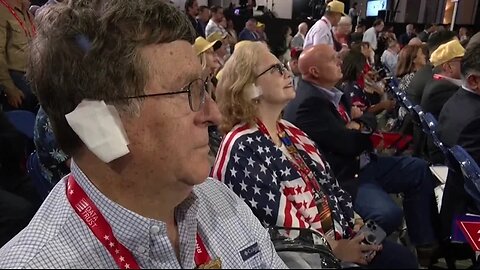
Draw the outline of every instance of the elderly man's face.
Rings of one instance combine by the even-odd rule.
[[[210,164],[208,156],[209,148],[208,126],[213,122],[219,122],[220,115],[215,104],[207,94],[203,108],[194,113],[189,106],[189,93],[144,98],[140,106],[140,113],[138,117],[123,118],[125,127],[130,141],[129,148],[137,163],[145,168],[146,172],[157,176],[158,182],[164,185],[182,185],[191,186],[203,182],[208,175],[210,168]],[[202,69],[199,61],[193,51],[191,44],[185,41],[175,41],[170,43],[150,45],[141,49],[142,59],[147,62],[148,78],[145,90],[145,94],[165,93],[179,91],[196,79],[202,77]]]
[[[343,75],[341,69],[341,61],[338,56],[336,52],[331,47],[327,47],[322,53],[322,58],[317,60],[316,71],[314,75],[316,76],[318,81],[325,83],[336,83],[342,79]]]

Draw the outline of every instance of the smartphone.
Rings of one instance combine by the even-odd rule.
[[[357,234],[363,234],[364,236],[363,244],[372,245],[378,245],[382,243],[386,237],[386,232],[372,220],[369,220],[365,222],[365,223],[361,228]],[[371,251],[369,255],[371,256],[373,253],[373,251]]]

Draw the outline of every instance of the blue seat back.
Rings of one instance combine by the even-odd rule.
[[[37,191],[42,199],[43,200],[46,198],[49,193],[51,189],[51,187],[47,180],[42,174],[39,161],[38,156],[35,151],[31,153],[27,160],[27,171]]]
[[[5,112],[5,115],[9,121],[17,130],[28,138],[33,140],[34,134],[34,128],[36,115],[29,111],[19,110],[13,110],[15,111],[11,111]]]
[[[449,150],[452,155],[456,161],[461,171],[465,181],[464,186],[466,191],[474,200],[479,210],[480,208],[480,168],[476,162],[472,157],[463,147],[456,145]]]

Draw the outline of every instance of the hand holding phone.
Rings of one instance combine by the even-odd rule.
[[[386,232],[372,220],[369,220],[365,222],[365,223],[359,231],[358,234],[360,234],[364,235],[364,239],[361,243],[368,245],[379,245],[383,242],[386,237]],[[373,257],[374,255],[374,251],[370,251],[365,254],[367,256]]]

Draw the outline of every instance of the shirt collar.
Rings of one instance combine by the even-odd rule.
[[[332,25],[328,18],[324,16],[320,19],[325,22],[330,30],[332,29]]]
[[[479,94],[465,85],[462,85],[462,88],[466,91],[474,94],[479,95]]]
[[[340,102],[343,95],[343,92],[336,88],[335,87],[331,89],[327,89],[317,85],[314,85],[315,87],[324,93],[325,93],[328,99],[334,106],[338,108]]]
[[[123,207],[105,196],[92,184],[88,178],[76,164],[72,158],[71,167],[71,173],[74,177],[79,186],[80,185],[108,222],[112,229],[116,238],[135,256],[148,257],[150,252],[150,244],[153,240],[153,237],[167,237],[167,227],[164,222],[144,217]],[[190,196],[175,209],[175,217],[178,224],[186,220],[186,216],[197,215],[199,203],[196,195],[193,190]],[[198,224],[188,224],[191,231]],[[136,230],[131,230],[133,226]],[[197,220],[196,218],[191,220]]]

